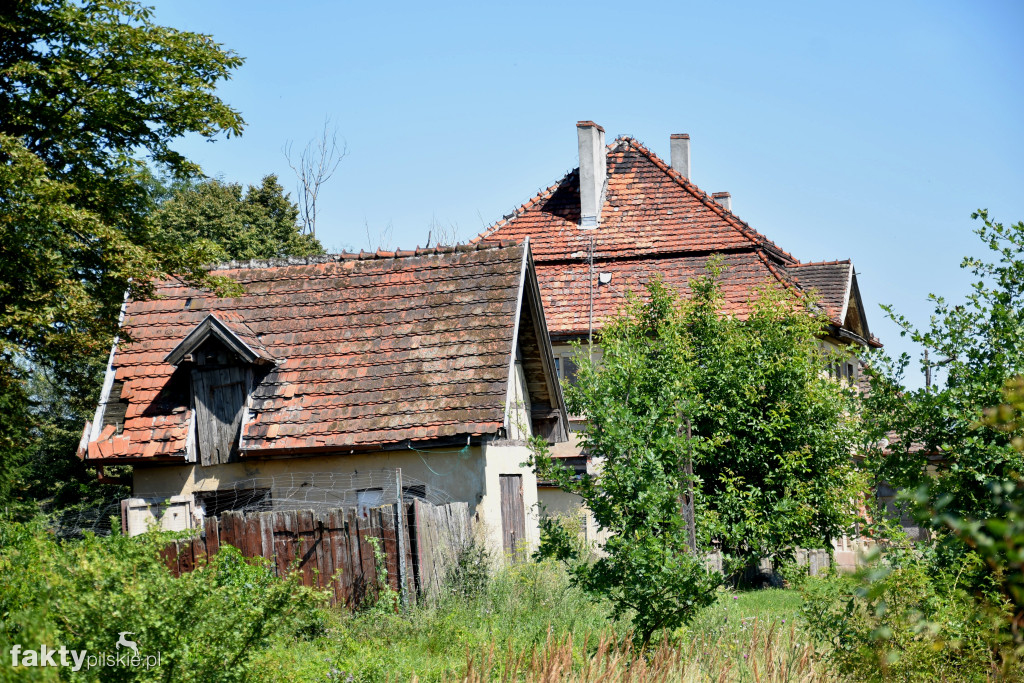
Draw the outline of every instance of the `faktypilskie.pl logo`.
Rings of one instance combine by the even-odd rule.
[[[114,651],[91,653],[86,650],[72,650],[63,645],[58,648],[52,648],[45,644],[41,644],[38,649],[26,649],[20,644],[15,644],[10,648],[11,666],[15,668],[44,667],[70,667],[73,672],[105,667],[141,668],[148,670],[161,665],[161,653],[140,655],[138,644],[129,638],[134,632],[120,632]]]

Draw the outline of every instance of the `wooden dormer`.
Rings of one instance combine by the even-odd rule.
[[[211,314],[192,330],[180,344],[167,356],[166,361],[180,368],[187,366],[190,374],[192,394],[191,400],[194,410],[196,446],[201,464],[205,466],[233,462],[239,460],[239,442],[246,409],[257,375],[257,366],[267,366],[275,361],[256,336],[244,323],[225,323]]]

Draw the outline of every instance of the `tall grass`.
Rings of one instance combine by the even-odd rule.
[[[627,623],[611,621],[609,605],[594,601],[571,584],[563,568],[556,562],[526,563],[498,571],[480,591],[467,595],[455,590],[436,605],[416,607],[401,615],[370,610],[352,615],[335,612],[326,630],[306,640],[282,637],[260,660],[260,678],[267,681],[452,681],[516,680],[527,681],[821,681],[823,669],[798,619],[800,599],[795,592],[778,590],[739,594],[723,592],[720,601],[700,613],[690,626],[668,635],[645,653],[633,649]]]
[[[818,663],[814,648],[793,625],[778,630],[774,624],[764,628],[755,622],[744,638],[664,640],[648,652],[635,652],[629,639],[619,641],[606,637],[600,639],[595,652],[581,661],[578,651],[590,652],[585,641],[582,648],[575,648],[571,634],[562,639],[550,638],[543,648],[535,648],[527,653],[517,653],[511,650],[499,655],[493,647],[475,657],[469,655],[463,680],[469,683],[497,680],[510,680],[531,682],[566,681],[573,683],[621,682],[649,683],[703,681],[807,682],[833,680]]]

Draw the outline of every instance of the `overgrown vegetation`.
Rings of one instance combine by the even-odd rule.
[[[209,565],[175,579],[158,554],[169,543],[169,535],[153,533],[131,538],[116,534],[106,538],[87,536],[81,541],[59,542],[39,524],[4,523],[0,525],[0,651],[5,659],[0,666],[0,680],[105,680],[240,681],[250,679],[254,661],[276,633],[297,639],[321,632],[326,615],[323,596],[300,585],[297,575],[284,580],[277,579],[266,561],[245,560],[236,549],[224,546]],[[149,668],[110,666],[95,669],[47,666],[12,667],[12,646],[38,650],[44,644],[93,654],[118,653],[119,637],[126,632],[143,656],[160,654],[159,665]]]
[[[815,647],[800,622],[800,598],[795,592],[778,590],[736,594],[724,590],[715,594],[717,603],[697,612],[688,628],[668,632],[643,655],[635,651],[627,621],[610,620],[612,606],[605,601],[595,601],[575,585],[561,563],[548,560],[506,567],[493,573],[483,590],[472,596],[450,592],[436,605],[417,607],[404,614],[379,615],[366,612],[353,615],[335,614],[323,635],[300,641],[283,634],[257,663],[257,679],[276,682],[316,680],[365,682],[470,680],[574,681],[695,681],[722,676],[726,680],[755,680],[755,671],[761,681],[794,681],[827,680]]]
[[[866,466],[876,479],[904,489],[900,502],[934,533],[932,542],[909,544],[901,532],[879,523],[865,531],[881,543],[871,563],[855,577],[808,585],[807,610],[816,635],[832,646],[831,658],[843,668],[866,680],[962,680],[1019,679],[1024,671],[1024,503],[1024,430],[1021,374],[1024,364],[1024,222],[1007,227],[992,221],[983,210],[974,216],[984,221],[977,234],[997,258],[995,264],[968,257],[962,263],[979,277],[965,303],[954,306],[935,295],[936,310],[929,329],[921,332],[893,312],[892,317],[949,373],[945,384],[909,391],[901,385],[909,357],[894,361],[878,353],[871,369],[871,391],[865,398]]]
[[[808,579],[801,588],[805,600],[804,611],[811,630],[832,663],[855,680],[931,681],[936,680],[979,681],[1014,678],[1021,663],[1000,633],[1004,632],[1008,606],[991,584],[982,600],[968,589],[979,582],[983,567],[981,559],[972,553],[950,556],[929,545],[909,543],[901,531],[889,528],[885,534],[884,552],[872,552],[867,565],[854,576],[833,576],[826,579]]]
[[[83,504],[97,498],[96,473],[74,458],[82,428],[97,403],[102,372],[126,292],[137,298],[151,294],[153,279],[174,273],[191,281],[228,291],[228,281],[208,274],[205,265],[227,258],[261,258],[322,253],[322,247],[297,221],[298,209],[272,176],[245,192],[236,184],[204,180],[198,167],[173,149],[174,142],[186,133],[211,138],[241,134],[243,117],[214,93],[244,60],[208,36],[157,25],[150,9],[133,0],[11,2],[0,15],[0,409],[0,504],[6,512],[28,518],[39,508]],[[155,177],[166,177],[170,190]]]

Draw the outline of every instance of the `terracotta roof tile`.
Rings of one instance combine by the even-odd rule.
[[[588,260],[593,239],[594,279],[601,272],[613,275],[609,285],[594,285],[594,329],[623,304],[628,290],[642,295],[644,283],[656,272],[685,295],[691,278],[704,273],[703,267],[711,253],[722,253],[730,266],[720,279],[728,312],[743,316],[756,287],[767,283],[787,288],[799,296],[807,289],[816,288],[830,317],[835,319],[844,306],[839,300],[849,292],[837,289],[842,262],[801,265],[797,259],[755,230],[633,138],[623,136],[607,146],[607,188],[597,229],[580,229],[579,169],[574,170],[481,234],[479,240],[499,238],[531,239],[550,333],[571,336],[588,331],[590,286]]]
[[[187,368],[177,370],[163,359],[198,324],[212,313],[248,343],[260,346],[276,361],[252,392],[251,415],[242,432],[242,451],[365,446],[454,436],[494,434],[503,426],[507,377],[525,247],[510,240],[507,246],[487,242],[464,247],[298,259],[288,261],[232,263],[217,269],[244,287],[245,295],[222,299],[174,279],[158,283],[153,301],[128,301],[123,329],[132,342],[120,344],[113,359],[116,380],[123,382],[121,398],[129,400],[120,436],[110,425],[88,449],[88,458],[146,458],[184,455],[192,412],[189,407]]]
[[[849,295],[852,265],[849,260],[793,264],[786,267],[803,289],[816,291],[831,321],[838,325],[843,325],[842,315]]]

